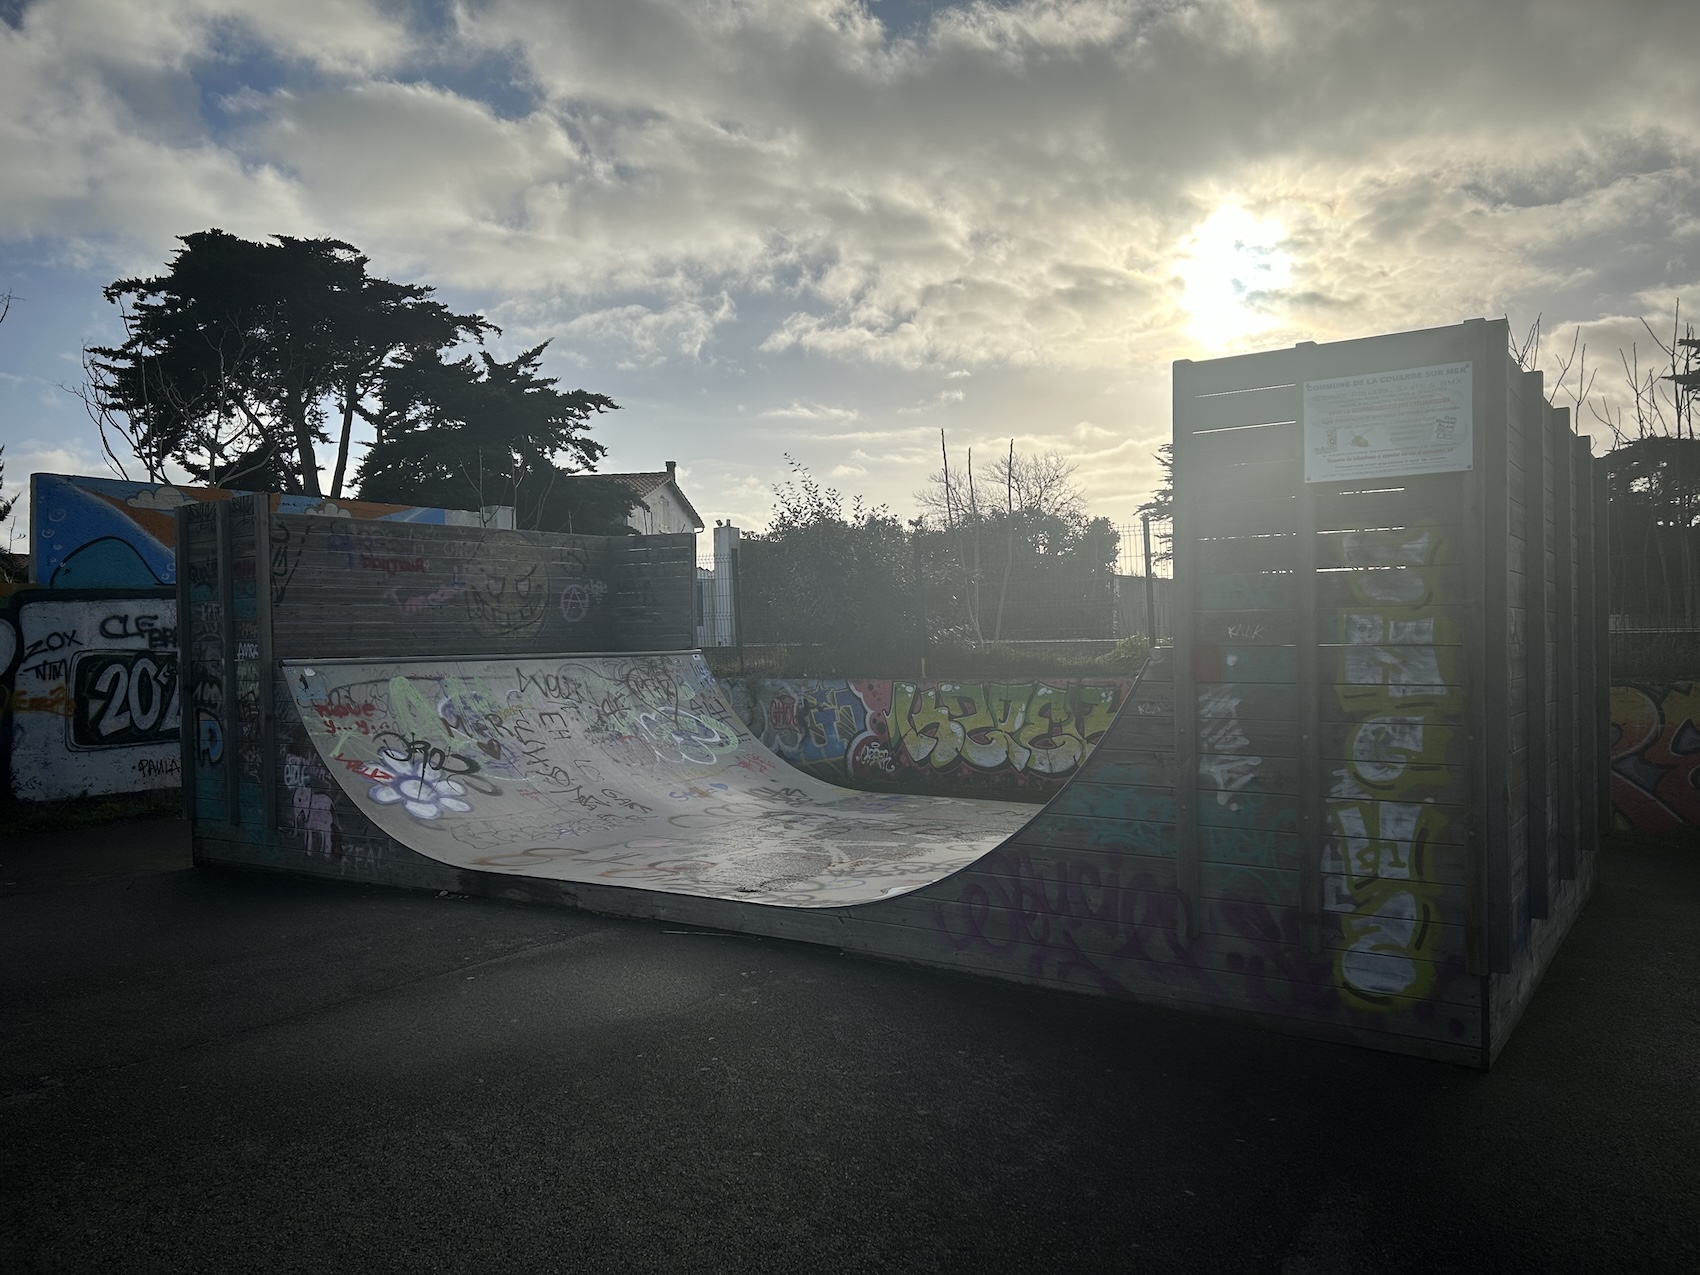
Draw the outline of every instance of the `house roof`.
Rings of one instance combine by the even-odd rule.
[[[676,478],[676,465],[669,461],[666,470],[625,473],[598,473],[581,475],[585,477],[594,477],[614,480],[628,487],[639,497],[646,497],[658,489],[667,486],[671,486],[673,494],[698,531],[703,530],[706,525],[678,484]]]

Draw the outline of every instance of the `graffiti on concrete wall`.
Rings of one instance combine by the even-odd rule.
[[[17,799],[40,800],[173,788],[181,781],[177,738],[181,714],[175,602],[169,597],[88,597],[33,591],[16,595],[0,617],[0,671],[0,719],[8,735],[11,791]]]
[[[31,578],[38,585],[60,588],[149,588],[174,583],[175,511],[185,505],[224,501],[239,493],[224,489],[137,482],[105,478],[36,473],[31,480]],[[316,513],[348,519],[440,523],[453,519],[458,511],[371,502],[329,500],[294,494],[272,494],[271,512]],[[460,515],[476,524],[476,514]]]
[[[1131,684],[1123,680],[1089,681],[1062,679],[1008,683],[863,679],[749,679],[728,684],[731,700],[752,732],[784,760],[822,779],[866,787],[900,787],[963,795],[992,794],[1045,798],[1057,791],[1078,769],[1107,730]]]
[[[1665,684],[1624,683],[1611,687],[1610,782],[1614,824],[1622,829],[1651,834],[1662,834],[1700,827],[1700,682],[1684,681]]]

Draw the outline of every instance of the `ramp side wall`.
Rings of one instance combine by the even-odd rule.
[[[453,888],[455,872],[385,838],[352,810],[337,811],[338,787],[308,783],[314,755],[277,666],[282,659],[676,649],[689,644],[693,630],[694,536],[593,537],[270,513],[263,496],[183,507],[178,513],[180,635],[185,659],[181,752],[185,807],[199,858],[409,885]]]

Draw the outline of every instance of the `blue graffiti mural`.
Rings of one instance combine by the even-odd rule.
[[[31,534],[32,578],[36,584],[59,588],[144,588],[174,585],[175,510],[192,503],[226,500],[243,493],[224,489],[178,486],[94,477],[36,473],[31,477]],[[441,524],[454,520],[445,509],[335,500],[297,494],[272,495],[271,511],[290,514],[313,513],[354,518]]]

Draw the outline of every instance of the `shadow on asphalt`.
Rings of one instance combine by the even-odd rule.
[[[5,1270],[1262,1270],[1279,1271],[1695,1269],[1700,1248],[1695,969],[1700,845],[1615,842],[1603,854],[1600,884],[1492,1074],[1271,1034],[1235,1024],[841,956],[824,949],[518,905],[188,868],[182,825],[163,820],[0,845],[0,1190]]]

